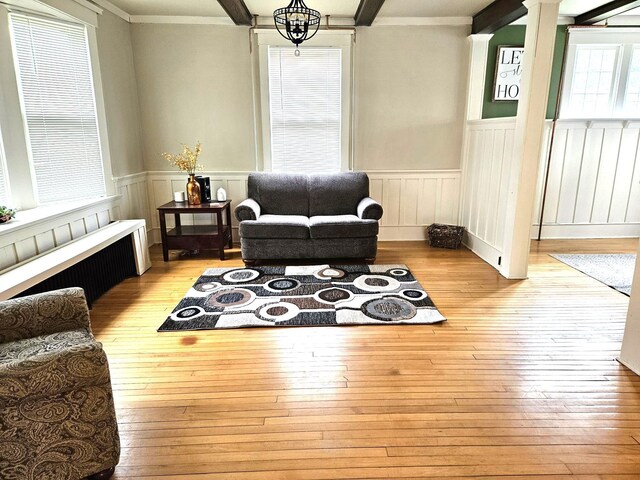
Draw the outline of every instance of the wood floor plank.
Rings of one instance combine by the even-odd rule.
[[[410,480],[640,480],[640,378],[616,362],[624,327],[628,298],[550,257],[548,253],[633,253],[637,248],[635,239],[533,242],[529,280],[509,282],[467,250],[432,249],[421,242],[380,243],[378,263],[406,263],[449,321],[439,325],[253,329],[157,333],[156,329],[206,267],[242,267],[237,248],[224,263],[210,253],[163,262],[158,247],[152,247],[153,268],[143,276],[125,280],[94,303],[91,315],[93,331],[108,353],[122,444],[122,457],[113,480],[362,480],[387,479]]]

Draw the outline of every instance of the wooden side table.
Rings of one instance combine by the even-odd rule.
[[[168,261],[168,251],[172,249],[186,249],[191,250],[218,249],[221,261],[225,259],[224,251],[225,245],[232,249],[232,237],[230,199],[222,202],[214,202],[197,205],[190,205],[185,202],[170,202],[158,207],[164,262]],[[216,214],[216,225],[181,225],[180,214]],[[167,213],[175,215],[175,227],[167,232],[165,217]],[[223,211],[226,217],[226,224],[223,220]]]

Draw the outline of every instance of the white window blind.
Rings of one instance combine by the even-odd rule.
[[[268,55],[269,75],[271,146],[271,168],[273,172],[321,173],[339,172],[341,168],[342,96],[342,51],[338,48],[309,48],[302,50],[299,58],[294,55],[295,48],[270,46]]]
[[[45,203],[105,195],[105,184],[100,144],[98,132],[93,83],[85,26],[18,14],[11,14],[11,23],[22,102],[36,183],[36,190],[39,203]]]

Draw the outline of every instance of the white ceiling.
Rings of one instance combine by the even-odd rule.
[[[144,15],[199,16],[224,17],[228,16],[216,0],[114,0],[109,1],[130,15]]]
[[[494,1],[492,0],[386,0],[379,13],[379,16],[392,17],[453,17],[462,16],[469,17],[474,15]]]
[[[379,14],[380,17],[470,17],[477,13],[492,2],[492,0],[386,0]],[[131,15],[153,15],[227,17],[217,0],[109,0],[115,5]],[[305,0],[309,7],[319,10],[323,15],[330,15],[338,17],[353,17],[358,6],[360,0]],[[609,2],[611,0],[563,0],[560,6],[560,14],[564,16],[574,16],[588,11]],[[275,9],[287,5],[290,0],[244,0],[252,14],[263,16],[271,16]],[[633,14],[640,15],[640,9],[636,9]]]

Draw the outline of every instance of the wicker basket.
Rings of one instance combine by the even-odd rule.
[[[462,241],[463,235],[465,230],[463,226],[459,226],[442,224],[432,224],[427,229],[429,241],[429,245],[432,247],[454,249],[459,248]]]

